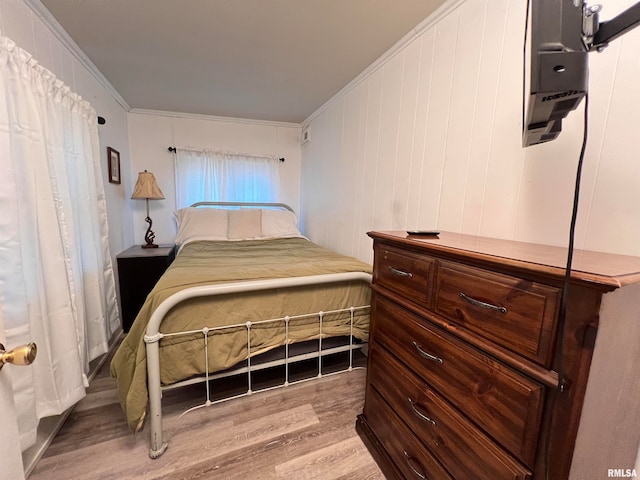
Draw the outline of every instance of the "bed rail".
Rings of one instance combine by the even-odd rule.
[[[148,324],[144,338],[146,346],[149,402],[150,446],[149,454],[151,458],[157,458],[163,454],[168,445],[163,436],[162,407],[161,402],[162,390],[160,378],[159,356],[159,342],[165,335],[160,332],[160,326],[166,314],[178,304],[186,300],[197,297],[222,295],[227,294],[306,286],[353,281],[360,281],[371,283],[372,279],[371,274],[363,272],[346,272],[308,276],[245,281],[192,287],[179,291],[163,301],[152,314]],[[320,356],[324,355],[320,347]]]
[[[290,211],[295,214],[295,212],[289,205],[282,203],[276,203],[246,202],[214,202],[204,201],[202,202],[197,202],[191,205],[191,207],[211,206],[230,207],[259,207],[278,208],[282,208]]]

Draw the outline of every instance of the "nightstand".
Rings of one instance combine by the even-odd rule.
[[[146,298],[168,266],[169,262],[169,255],[173,247],[172,245],[166,245],[155,248],[143,248],[139,245],[135,245],[117,255],[118,274],[121,304],[121,314],[123,331],[128,332]]]

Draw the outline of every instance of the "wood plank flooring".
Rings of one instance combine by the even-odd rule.
[[[89,387],[87,397],[78,404],[30,476],[29,480],[106,479],[261,479],[376,480],[384,477],[355,432],[355,421],[363,406],[365,375],[364,369],[323,378],[276,390],[267,391],[196,410],[178,418],[184,408],[201,402],[199,386],[164,393],[165,432],[170,431],[169,448],[160,458],[153,460],[148,457],[148,428],[134,435],[128,429],[116,397],[115,382],[109,377],[107,360]]]

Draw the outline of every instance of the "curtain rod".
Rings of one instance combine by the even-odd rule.
[[[166,149],[170,152],[175,153],[177,152],[177,148],[172,146],[171,146]],[[283,157],[281,157],[277,159],[281,162],[285,162],[285,158]],[[243,154],[241,155],[252,157],[259,157],[256,155],[249,155]]]

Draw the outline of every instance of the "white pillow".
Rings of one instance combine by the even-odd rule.
[[[181,245],[187,242],[198,240],[227,240],[228,224],[228,210],[212,208],[203,208],[189,207],[176,211],[175,215],[178,225],[178,232],[176,238],[175,243]]]
[[[229,210],[228,229],[227,236],[229,240],[239,240],[260,238],[262,234],[261,222],[262,210],[258,209],[240,209],[238,210]]]
[[[293,212],[286,210],[280,210],[264,209],[262,212],[262,236],[267,238],[274,237],[303,237],[297,227],[297,218]]]

